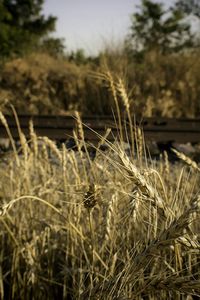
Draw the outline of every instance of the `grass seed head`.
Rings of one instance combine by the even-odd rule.
[[[84,202],[83,200],[84,206],[86,209],[90,210],[95,207],[96,203],[97,203],[96,194],[96,186],[93,184],[92,183],[89,187],[88,191],[85,193],[84,198]]]

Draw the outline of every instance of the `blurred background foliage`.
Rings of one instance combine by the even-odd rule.
[[[142,0],[140,6],[130,19],[130,30],[125,39],[123,44],[119,47],[105,49],[95,57],[85,55],[84,50],[80,49],[69,54],[65,48],[63,38],[55,38],[50,34],[55,31],[56,17],[52,16],[44,17],[41,12],[44,2],[43,0],[0,0],[0,107],[4,112],[8,112],[6,103],[12,103],[19,113],[56,113],[65,114],[78,110],[85,114],[112,114],[113,100],[102,77],[97,75],[108,70],[115,75],[123,78],[130,94],[132,112],[145,116],[188,117],[198,117],[200,113],[200,47],[198,31],[198,25],[193,26],[194,19],[198,21],[200,17],[200,5],[198,0],[177,0],[172,7],[166,9],[161,3],[148,0]],[[120,109],[123,111],[123,104]]]

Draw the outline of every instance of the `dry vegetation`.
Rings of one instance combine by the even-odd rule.
[[[122,140],[111,145],[108,141],[108,151],[102,152],[97,146],[97,156],[92,160],[87,153],[80,150],[86,146],[83,139],[85,133],[77,113],[77,118],[80,140],[76,139],[78,148],[77,152],[66,149],[64,143],[60,149],[48,138],[37,137],[34,132],[33,124],[30,124],[30,138],[28,142],[19,128],[21,147],[19,151],[14,148],[13,153],[0,162],[0,195],[1,199],[0,224],[1,245],[0,250],[0,299],[7,299],[125,299],[148,300],[161,299],[197,299],[200,294],[200,228],[199,221],[200,199],[199,189],[200,177],[199,167],[184,155],[177,153],[184,162],[177,164],[170,164],[165,153],[158,162],[147,159],[140,129],[135,128],[132,138],[135,142],[130,156],[126,153]],[[129,101],[121,80],[115,83],[108,73],[104,78],[108,78],[114,97],[121,96],[128,114]],[[1,120],[6,127],[6,121],[1,113]]]
[[[13,60],[6,63],[2,68],[0,72],[0,107],[6,112],[4,105],[5,98],[16,107],[17,111],[21,113],[64,113],[74,110],[78,110],[86,114],[102,114],[111,113],[111,107],[113,107],[113,98],[109,94],[106,87],[106,82],[93,75],[97,72],[101,72],[108,68],[114,73],[124,78],[127,83],[127,87],[130,92],[129,98],[135,100],[130,103],[130,109],[136,113],[146,116],[187,117],[198,117],[200,112],[200,88],[199,84],[200,78],[199,72],[200,64],[200,60],[199,49],[184,53],[163,55],[152,52],[146,54],[142,61],[128,57],[124,50],[107,50],[95,60],[86,59],[82,64],[70,61],[66,58],[53,58],[47,54],[35,53],[23,58]]]
[[[92,66],[84,65],[79,66],[64,59],[54,58],[47,54],[37,53],[24,58],[19,58],[6,63],[0,73],[0,105],[6,113],[6,109],[4,108],[5,100],[14,105],[17,110],[21,113],[42,114],[49,114],[47,113],[62,114],[71,111],[77,110],[86,112],[90,111],[90,113],[95,111],[101,112],[103,106],[106,106],[106,102],[104,103],[98,98],[101,96],[100,87],[100,82],[91,77]]]

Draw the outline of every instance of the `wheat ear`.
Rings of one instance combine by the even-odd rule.
[[[62,157],[61,153],[54,142],[52,140],[45,136],[45,137],[42,138],[47,146],[49,146],[49,147],[57,156],[61,163],[62,161]]]
[[[166,218],[166,212],[165,214],[166,207],[164,203],[164,201],[158,194],[155,188],[146,180],[145,176],[143,176],[136,166],[132,163],[127,155],[120,149],[119,150],[119,157],[122,161],[123,165],[130,176],[130,178],[132,178],[134,183],[135,183],[139,190],[143,195],[147,196],[152,200],[152,204],[153,206],[158,208],[163,217],[165,216]]]
[[[172,150],[177,156],[179,158],[187,164],[187,165],[191,166],[191,167],[199,172],[200,172],[200,168],[198,167],[197,163],[190,158],[184,154],[180,152],[173,148]]]

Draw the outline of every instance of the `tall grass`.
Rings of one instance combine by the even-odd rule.
[[[5,156],[0,163],[0,197],[1,201],[0,218],[0,299],[7,299],[150,299],[191,299],[200,295],[200,235],[199,217],[200,201],[199,187],[200,179],[199,167],[185,160],[187,164],[182,163],[170,164],[166,152],[161,160],[156,162],[147,158],[141,132],[137,135],[138,130],[132,123],[127,129],[127,136],[131,137],[130,130],[136,133],[130,140],[131,156],[125,152],[122,140],[113,144],[106,140],[106,136],[102,138],[109,148],[104,153],[98,146],[95,159],[90,159],[89,153],[81,151],[84,141],[84,126],[81,122],[80,115],[77,113],[77,124],[78,132],[74,134],[78,148],[77,152],[67,149],[64,144],[59,149],[55,143],[47,138],[38,137],[35,133],[33,123],[30,124],[30,141],[25,139],[19,125],[18,127],[22,144],[22,151],[18,152],[14,151],[9,158]],[[128,109],[128,99],[121,81],[113,85],[119,97],[123,97]],[[8,126],[2,114],[3,125]]]

